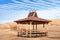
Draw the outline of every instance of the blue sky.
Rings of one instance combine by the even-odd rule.
[[[29,11],[36,10],[39,17],[47,19],[60,19],[60,0],[0,0],[0,23],[4,23],[13,21],[19,19],[27,17],[27,16],[29,12]]]

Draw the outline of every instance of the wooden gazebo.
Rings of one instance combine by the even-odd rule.
[[[47,24],[51,21],[49,20],[43,19],[38,17],[37,14],[37,12],[35,11],[31,11],[33,12],[29,12],[29,14],[27,18],[22,19],[14,21],[15,22],[18,24],[22,24],[22,26],[18,26],[17,25],[18,31],[18,36],[30,36],[28,37],[36,36],[40,36],[38,35],[39,33],[41,37],[42,34],[47,35],[47,30],[43,31],[38,30],[38,26],[36,25],[41,24],[43,24],[43,28],[48,28],[44,25]],[[23,24],[26,24],[25,29],[22,28],[23,26]],[[20,28],[18,27],[22,27]],[[28,25],[29,25],[29,26],[28,27]],[[35,26],[34,27],[34,25],[35,25]]]

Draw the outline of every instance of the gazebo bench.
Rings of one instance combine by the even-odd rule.
[[[33,32],[30,34],[35,35],[34,34],[36,35],[47,36],[47,32]],[[27,33],[29,34],[31,33]]]

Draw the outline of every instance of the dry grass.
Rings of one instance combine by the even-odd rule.
[[[24,37],[26,38],[22,37],[17,37],[17,31],[11,31],[7,29],[7,31],[5,28],[4,30],[0,30],[0,40],[60,40],[60,32],[53,31],[49,31],[48,34],[48,36],[44,37],[31,38],[28,38]]]
[[[55,25],[56,24],[60,24],[60,20],[55,21],[57,20],[53,20],[53,22],[49,23],[48,26],[48,36],[44,37],[31,38],[28,38],[24,37],[26,38],[22,37],[17,37],[17,31],[11,30],[10,28],[12,27],[13,30],[14,27],[13,26],[16,26],[16,24],[12,25],[13,23],[8,25],[8,28],[7,25],[8,24],[0,25],[0,40],[60,40],[60,26],[59,25]],[[51,25],[52,23],[53,25]],[[10,26],[9,27],[9,25],[10,25]]]

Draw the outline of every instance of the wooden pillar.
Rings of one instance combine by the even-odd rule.
[[[37,31],[37,23],[36,25],[36,33]]]
[[[45,24],[43,24],[44,31],[43,29],[44,33],[45,31],[45,36],[47,36],[47,28]]]
[[[43,28],[42,32],[45,32],[45,25],[43,23]]]
[[[28,36],[28,22],[26,25],[26,36]]]
[[[19,37],[19,23],[17,26],[17,32],[18,32],[17,36]]]
[[[47,25],[45,23],[44,27],[45,25],[44,29],[45,27],[45,35],[46,37],[48,32],[47,29]]]
[[[34,23],[33,25],[33,33],[34,31]]]
[[[23,33],[23,28],[22,30],[23,25],[21,23],[22,28],[21,26],[21,37]]]
[[[32,22],[30,22],[30,38],[32,35],[31,34],[31,30]]]
[[[45,30],[47,33],[47,24],[45,24]]]
[[[36,34],[37,32],[37,23],[36,25]],[[36,35],[37,37],[37,34]]]
[[[47,28],[45,24],[43,24],[43,27],[46,32],[47,30]]]
[[[45,24],[43,24],[43,29],[45,26]]]

